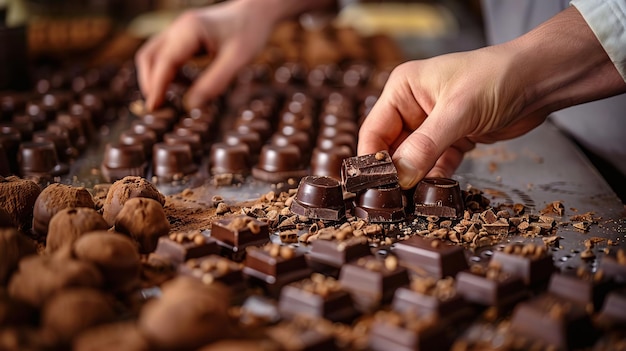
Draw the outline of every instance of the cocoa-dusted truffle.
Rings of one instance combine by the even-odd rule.
[[[135,244],[130,238],[118,233],[106,231],[94,231],[85,234],[78,238],[74,244],[74,254],[79,260],[91,263],[99,269],[103,276],[105,285],[115,291],[124,290],[132,286],[138,280],[140,267],[140,258]]]
[[[124,205],[129,199],[138,197],[143,198],[149,198],[158,201],[161,205],[165,205],[165,197],[158,191],[154,185],[143,178],[139,177],[130,176],[122,179],[114,183],[110,188],[107,194],[103,209],[103,217],[110,226],[114,225],[116,216],[122,209]]]
[[[5,209],[1,208],[0,209],[0,228],[9,228],[14,226],[13,220],[9,214]]]
[[[8,213],[11,217],[15,226],[22,230],[30,228],[32,222],[33,212],[33,208],[36,200],[41,191],[38,185],[34,181],[21,179],[15,176],[6,177],[6,178],[0,176],[0,207]]]
[[[112,307],[112,304],[108,296],[97,290],[86,288],[75,288],[65,290],[58,293],[49,300],[42,309],[42,327],[54,334],[59,342],[64,345],[68,343],[81,332],[93,326],[112,321],[115,317],[115,312]]]
[[[83,233],[99,230],[106,230],[110,227],[104,220],[102,216],[95,209],[83,207],[81,208],[67,208],[60,211],[52,217],[49,223],[46,244],[46,251],[50,253],[55,251],[63,245],[70,245],[80,237]]]
[[[155,200],[147,198],[134,198],[125,202],[124,206],[117,216],[115,222],[115,231],[129,235],[139,244],[139,252],[146,254],[154,251],[158,242],[159,237],[169,234],[170,226],[164,211],[160,203]]]
[[[113,350],[136,351],[146,351],[150,350],[147,340],[141,335],[135,322],[123,322],[107,324],[88,329],[75,338],[73,342],[73,351],[108,351]]]
[[[48,226],[51,218],[58,212],[63,209],[70,207],[84,207],[93,209],[95,207],[91,194],[83,187],[75,187],[58,183],[54,183],[45,188],[38,196],[34,206],[33,223],[33,231],[38,234],[45,236],[48,231]]]
[[[228,289],[218,283],[206,285],[196,279],[189,277],[179,277],[162,285],[162,295],[160,299],[148,302],[143,309],[139,317],[138,323],[140,330],[152,344],[166,350],[195,349],[215,340],[227,337],[232,333],[232,328],[228,313]]]
[[[28,255],[36,254],[36,249],[33,241],[26,237],[22,234],[11,228],[7,228],[5,229],[0,229],[0,286],[4,286],[8,281],[11,275],[18,266],[19,260]]]
[[[102,286],[102,276],[96,267],[89,263],[72,258],[68,248],[59,250],[51,255],[33,256],[22,259],[19,264],[18,270],[11,278],[8,289],[10,296],[36,307],[41,307],[47,299],[59,291],[71,287],[89,287],[98,288]]]
[[[13,299],[4,291],[0,290],[0,328],[8,326],[15,326],[33,322],[36,316],[35,309],[20,301]],[[0,349],[2,349],[1,343],[0,345]]]

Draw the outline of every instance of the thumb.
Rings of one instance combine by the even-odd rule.
[[[238,46],[234,43],[228,43],[221,48],[213,61],[208,68],[196,81],[190,88],[186,94],[184,99],[186,108],[189,109],[200,107],[210,100],[215,98],[224,92],[236,74],[248,61],[248,55],[242,55],[240,51],[246,51],[246,49],[238,50]]]
[[[406,138],[398,147],[393,155],[394,163],[398,171],[399,183],[401,187],[407,189],[416,185],[433,167],[439,158],[450,145],[463,136],[460,126],[454,124],[455,118],[444,118],[441,114],[439,104],[417,129]]]

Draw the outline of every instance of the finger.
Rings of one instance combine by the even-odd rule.
[[[150,82],[151,87],[148,95],[146,95],[146,108],[150,111],[152,111],[163,103],[166,90],[170,83],[175,77],[178,66],[173,59],[165,56],[157,61],[154,65],[154,69],[152,71]]]
[[[136,63],[139,87],[144,97],[150,95],[151,89],[149,82],[149,78],[151,74],[156,53],[161,45],[162,37],[160,36],[156,36],[148,41],[138,52],[135,58],[135,63]]]
[[[190,109],[200,107],[208,101],[215,98],[225,91],[229,84],[236,74],[249,60],[248,55],[242,54],[247,49],[238,42],[229,42],[223,46],[209,67],[196,81],[190,88],[185,97],[185,108]]]
[[[457,118],[443,118],[441,112],[443,104],[438,104],[430,115],[417,130],[407,137],[399,146],[393,156],[394,162],[398,170],[399,184],[404,188],[411,188],[420,180],[432,169],[436,162],[448,147],[463,136],[462,128],[456,122]]]
[[[452,145],[447,149],[443,153],[436,162],[433,168],[427,173],[426,177],[444,177],[448,178],[452,176],[463,160],[465,153],[471,151],[476,145],[465,137]]]

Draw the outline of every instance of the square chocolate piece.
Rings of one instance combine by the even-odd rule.
[[[378,153],[347,158],[343,160],[341,176],[344,187],[346,191],[355,193],[368,188],[372,188],[392,184],[398,183],[398,174],[390,156],[387,151],[379,151]]]
[[[526,297],[526,290],[522,278],[495,270],[491,271],[488,267],[485,272],[477,273],[478,272],[463,271],[458,273],[456,279],[456,290],[468,301],[480,305],[488,307],[494,307],[505,310],[513,306],[513,304]]]
[[[510,245],[505,247],[503,251],[495,251],[491,262],[498,263],[503,272],[521,276],[527,286],[536,286],[547,282],[554,271],[554,267],[552,255],[542,246],[538,246],[531,244],[525,245]]]
[[[457,273],[468,268],[463,248],[459,246],[447,244],[442,241],[437,239],[433,240],[427,239],[418,236],[414,236],[406,240],[398,242],[392,252],[399,257],[401,265],[421,276],[428,275],[438,279],[448,276],[454,277]]]
[[[577,275],[560,273],[552,275],[549,283],[548,290],[551,293],[573,302],[578,303],[591,310],[598,311],[603,305],[606,295],[614,288],[615,284],[610,278],[598,273],[593,274],[589,273],[581,274]]]
[[[174,264],[180,264],[192,258],[197,258],[212,254],[218,254],[220,250],[219,246],[214,238],[207,237],[197,231],[189,233],[173,233],[168,237],[160,237],[157,246],[155,253],[163,257],[169,258]]]
[[[260,246],[270,241],[269,234],[268,224],[251,217],[244,215],[239,215],[214,222],[211,231],[211,237],[219,240],[222,244],[226,244],[233,252],[237,252],[249,246]]]
[[[329,266],[336,269],[340,268],[346,263],[362,257],[371,255],[371,251],[366,237],[354,237],[349,239],[341,241],[337,240],[327,240],[319,239],[312,242],[312,247],[309,253],[309,264],[315,269],[326,270],[324,266]]]
[[[260,248],[248,248],[243,273],[250,278],[251,283],[259,285],[266,290],[272,295],[277,295],[282,287],[287,284],[307,277],[311,274],[311,270],[307,265],[304,254],[295,250],[288,246],[282,246],[272,243]]]
[[[451,340],[446,334],[446,330],[447,326],[435,317],[419,318],[408,313],[400,313],[392,311],[377,314],[371,327],[369,341],[369,349],[378,351],[381,350],[396,350],[400,351],[419,350],[446,350],[450,347]]]

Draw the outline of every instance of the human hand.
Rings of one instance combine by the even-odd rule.
[[[559,109],[626,91],[626,84],[583,19],[575,8],[569,8],[528,34],[511,42],[468,52],[445,55],[426,60],[406,62],[392,72],[380,98],[360,128],[358,154],[372,153],[382,149],[389,150],[398,170],[400,186],[410,188],[425,176],[451,176],[462,160],[464,153],[472,149],[477,142],[490,143],[520,136],[543,122],[550,113]]]
[[[163,101],[166,90],[179,68],[196,53],[203,50],[216,55],[212,63],[193,84],[186,94],[184,102],[187,108],[197,107],[222,93],[241,67],[248,63],[263,47],[278,17],[272,12],[260,6],[264,2],[254,1],[230,1],[200,9],[190,10],[179,16],[171,26],[151,39],[141,47],[136,56],[136,62],[140,88],[146,100],[146,107],[151,110],[159,106]]]

